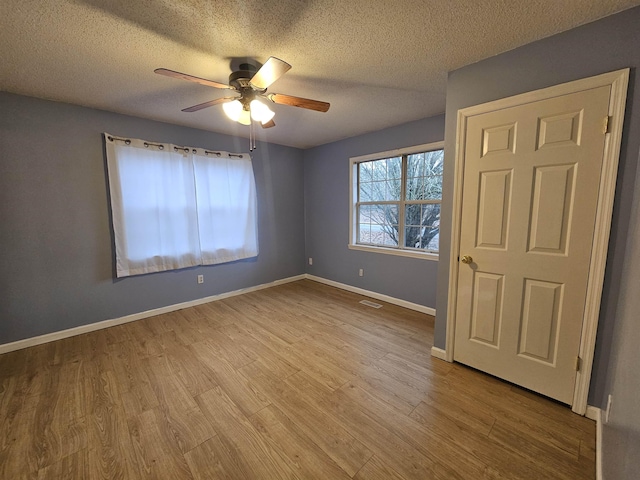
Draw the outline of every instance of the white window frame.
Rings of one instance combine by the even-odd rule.
[[[358,175],[357,171],[359,163],[367,161],[377,160],[431,151],[444,149],[444,141],[428,143],[389,151],[354,157],[349,158],[349,237],[348,248],[352,250],[356,250],[431,260],[439,260],[439,253],[433,252],[422,251],[400,247],[388,247],[373,245],[357,244],[357,223]]]

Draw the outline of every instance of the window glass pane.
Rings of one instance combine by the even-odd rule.
[[[422,228],[418,226],[407,226],[405,229],[405,247],[414,248],[421,248],[421,232]]]
[[[422,200],[426,198],[425,187],[425,177],[407,177],[406,186],[406,200]]]
[[[372,201],[373,197],[372,192],[372,188],[373,186],[371,182],[361,182],[359,188],[359,201],[361,202],[365,202]]]
[[[425,228],[422,238],[421,243],[421,248],[437,252],[439,249],[439,228]]]
[[[385,205],[385,217],[388,223],[392,225],[396,225],[396,227],[399,222],[398,213],[398,205]]]
[[[372,205],[361,205],[359,208],[358,220],[360,229],[358,242],[378,245],[393,246],[398,246],[398,227],[397,223],[398,211],[398,205],[374,204]]]
[[[441,199],[441,191],[444,151],[442,150],[434,151],[408,155],[407,164],[407,176],[405,184],[407,200],[434,200]]]
[[[413,204],[405,206],[405,242],[404,246],[410,248],[417,248],[433,250],[438,250],[440,210],[440,204]]]
[[[386,193],[385,200],[390,201],[396,201],[400,200],[400,193],[401,195],[400,186],[400,178],[395,178],[397,179],[392,179],[387,181],[385,187],[386,185]]]
[[[382,180],[383,181],[375,181],[370,183],[370,197],[369,201],[383,201],[387,200],[386,191],[386,181]]]
[[[358,164],[359,174],[359,178],[360,182],[368,182],[372,181],[373,177],[372,176],[372,167],[371,162],[363,162]]]
[[[400,180],[402,175],[402,157],[395,157],[386,160],[387,168],[387,179],[396,179]]]
[[[397,225],[385,224],[371,224],[371,235],[372,243],[377,245],[390,246],[394,247],[398,246]]]
[[[358,168],[360,173],[359,186],[359,201],[395,201],[400,200],[401,190],[402,160],[400,156],[395,158],[376,160],[360,163]]]
[[[438,227],[440,219],[440,204],[422,204],[422,220],[421,225],[425,226],[434,227]]]
[[[442,197],[442,176],[428,176],[423,178],[424,184],[424,188],[422,194],[423,195],[421,199],[430,200],[440,200]]]
[[[371,206],[369,205],[360,205],[358,211],[358,222],[361,223],[370,223],[371,221]]]
[[[368,224],[359,224],[359,234],[358,243],[372,243],[371,240],[371,225],[367,223]]]

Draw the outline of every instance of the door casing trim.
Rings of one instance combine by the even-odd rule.
[[[601,172],[592,251],[588,276],[587,291],[579,351],[581,359],[581,368],[577,373],[572,406],[572,411],[581,415],[585,414],[593,364],[595,346],[613,208],[629,75],[629,69],[627,68],[534,91],[458,110],[455,151],[451,244],[449,263],[448,305],[447,318],[445,359],[451,363],[454,357],[455,323],[457,300],[458,274],[461,224],[464,162],[467,123],[469,118],[481,114],[609,85],[611,89],[609,105],[609,132],[606,136],[603,155],[603,164]]]

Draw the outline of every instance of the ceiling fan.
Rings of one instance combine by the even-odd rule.
[[[267,89],[292,67],[289,64],[275,57],[270,57],[259,69],[255,65],[244,63],[239,65],[239,69],[231,73],[229,77],[229,85],[158,67],[154,72],[161,75],[185,80],[216,88],[234,90],[240,96],[230,96],[216,99],[183,109],[184,112],[193,112],[222,103],[225,112],[229,118],[245,125],[253,125],[252,120],[258,123],[264,128],[276,126],[273,120],[274,112],[262,101],[266,100],[278,104],[293,106],[323,112],[329,111],[330,103],[277,93],[267,93]]]

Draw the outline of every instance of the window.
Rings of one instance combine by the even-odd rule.
[[[443,146],[441,142],[434,144],[424,145],[396,151],[351,158],[352,191],[351,196],[351,237],[350,248],[413,256],[437,258],[439,235],[440,209],[442,193],[442,180],[444,153]]]
[[[256,195],[251,159],[248,154],[232,154],[166,144],[156,144],[139,140],[121,139],[105,134],[116,256],[116,269],[118,277],[203,265],[222,263],[257,256]]]

